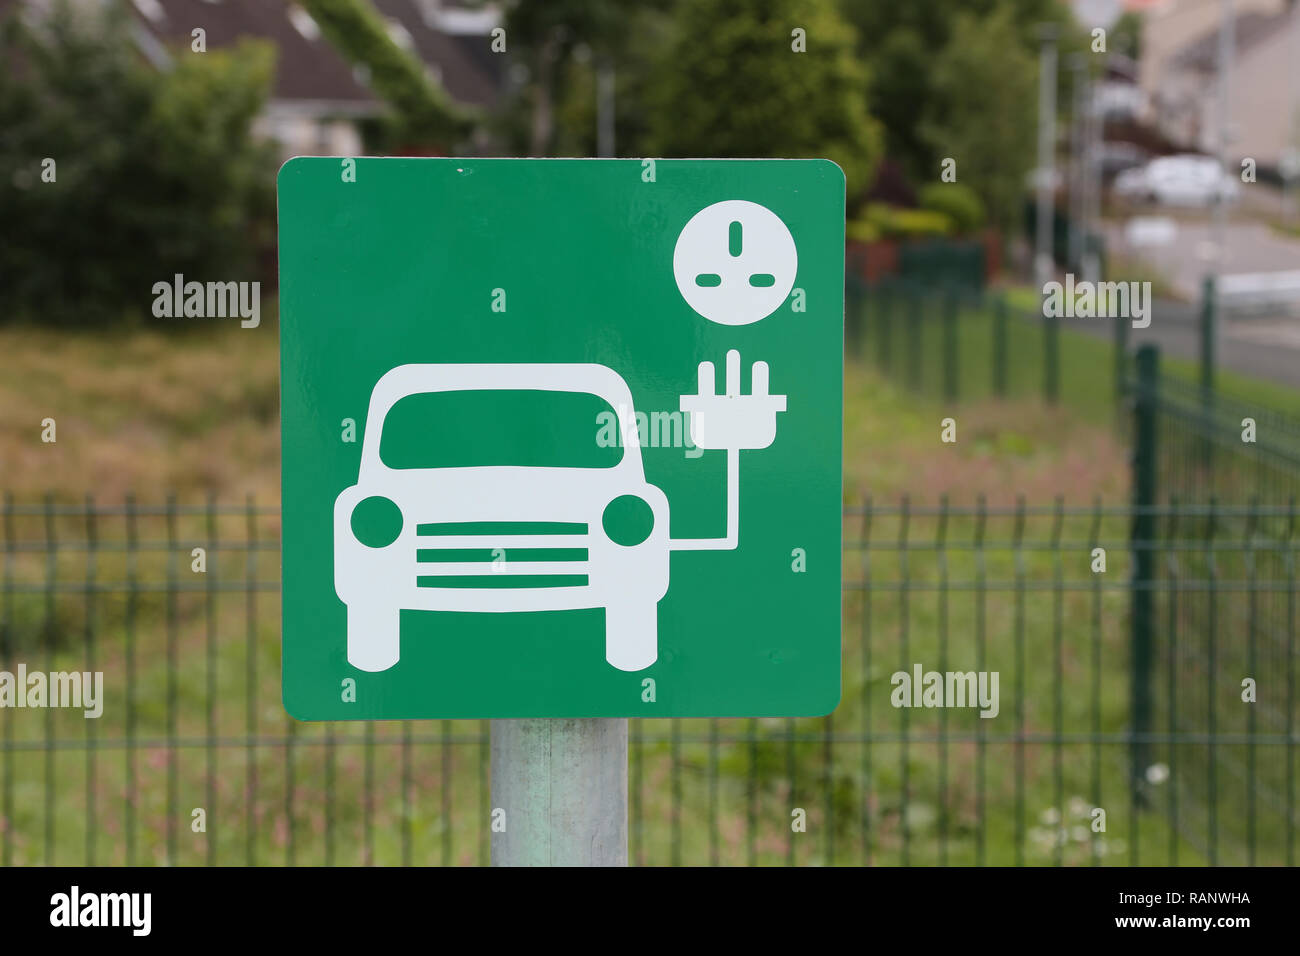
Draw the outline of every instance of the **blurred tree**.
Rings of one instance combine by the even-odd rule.
[[[1126,10],[1120,16],[1110,31],[1109,50],[1124,54],[1136,60],[1141,58],[1141,45],[1143,26],[1142,14],[1134,10]]]
[[[199,281],[257,279],[251,268],[259,247],[274,243],[274,153],[250,139],[249,130],[265,99],[273,70],[270,50],[262,46],[242,46],[231,51],[179,56],[165,77],[142,62],[131,40],[129,21],[111,8],[103,13],[59,3],[45,22],[31,28],[14,15],[0,21],[0,143],[0,219],[6,234],[0,246],[0,321],[21,317],[56,324],[99,324],[150,311],[153,284],[181,272]],[[42,179],[44,159],[53,159],[53,182]]]
[[[640,75],[646,41],[657,33],[654,23],[669,0],[557,0],[508,0],[504,10],[507,50],[524,75],[520,100],[506,108],[508,113],[521,108],[527,111],[526,129],[525,140],[514,145],[531,156],[595,153],[595,71],[603,67],[613,68],[620,84],[615,97],[620,117],[638,112],[640,99],[634,77]]]
[[[920,36],[928,50],[936,50],[946,46],[952,36],[959,33],[957,16],[964,13],[978,20],[987,18],[1000,8],[1006,9],[1019,44],[1026,49],[1037,49],[1039,27],[1044,24],[1054,25],[1070,50],[1086,47],[1085,36],[1075,22],[1069,4],[1063,0],[927,0],[911,3],[862,2],[858,0],[843,0],[844,15],[857,29],[860,48],[871,59],[882,42],[899,29],[910,29]]]
[[[850,207],[865,189],[881,153],[880,126],[867,112],[868,74],[855,58],[853,29],[840,18],[834,0],[681,0],[675,9],[673,37],[657,67],[652,96],[651,126],[645,149],[646,155],[741,157],[828,157],[845,170]],[[795,52],[795,30],[802,30],[807,52]]]
[[[883,123],[887,156],[900,163],[914,182],[921,184],[938,178],[940,158],[951,153],[935,151],[932,137],[923,134],[921,118],[952,112],[951,105],[941,102],[945,92],[936,86],[936,58],[971,27],[1002,9],[1012,28],[1004,33],[1016,51],[1037,57],[1039,26],[1046,23],[1057,27],[1061,40],[1061,63],[1067,62],[1068,53],[1085,49],[1086,36],[1078,29],[1067,6],[1059,0],[931,0],[909,3],[843,1],[844,16],[856,27],[860,54],[872,70],[869,109]],[[1061,70],[1058,98],[1063,118],[1069,113],[1068,71]],[[1032,108],[1020,120],[1031,127],[1037,122]]]
[[[387,151],[424,149],[446,153],[454,151],[471,129],[471,119],[453,104],[443,89],[430,76],[421,61],[398,46],[390,36],[380,15],[367,0],[300,0],[332,44],[352,63],[368,70],[370,86],[396,111],[381,132],[381,138],[388,141],[371,144]]]
[[[956,160],[956,181],[972,189],[983,200],[992,224],[1003,229],[1017,224],[1027,174],[1035,162],[1037,83],[1037,62],[1020,41],[1014,9],[1009,4],[982,18],[966,13],[956,15],[950,40],[933,62],[931,81],[933,92],[920,129],[935,158],[950,157]],[[933,177],[938,178],[939,166],[936,158]]]
[[[927,172],[932,173],[931,151],[919,128],[917,110],[933,96],[930,69],[936,48],[928,46],[924,35],[913,25],[900,25],[877,41],[871,58],[873,79],[870,106],[873,115],[881,121],[887,143],[887,156],[900,164],[912,181],[922,181]]]

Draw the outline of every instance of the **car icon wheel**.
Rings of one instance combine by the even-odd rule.
[[[657,601],[652,600],[640,601],[629,600],[606,607],[606,658],[608,663],[619,670],[632,672],[642,670],[654,664],[657,658]]]
[[[372,672],[384,671],[398,663],[400,652],[400,608],[391,605],[354,603],[347,606],[347,656],[349,664],[361,670]]]

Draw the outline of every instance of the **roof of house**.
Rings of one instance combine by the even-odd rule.
[[[276,47],[276,69],[271,98],[278,101],[322,103],[351,112],[375,112],[380,108],[378,100],[348,61],[321,33],[319,27],[300,4],[287,0],[123,0],[133,11],[141,29],[139,37],[147,55],[160,56],[166,49],[189,48],[193,28],[205,29],[207,49],[217,49],[249,36],[270,41]],[[376,7],[388,21],[392,37],[419,57],[455,103],[485,107],[495,100],[505,74],[501,57],[490,52],[490,40],[486,33],[472,33],[491,19],[492,10],[466,9],[447,0],[377,0]]]
[[[439,15],[438,6],[411,0],[374,0],[375,7],[387,18],[400,24],[410,38],[414,49],[455,102],[485,107],[495,100],[504,79],[504,57],[491,51],[489,36],[485,34],[454,32],[445,29],[444,17]]]
[[[1234,54],[1239,57],[1261,42],[1286,29],[1289,17],[1287,12],[1272,14],[1248,12],[1237,16],[1234,27]],[[1219,28],[1217,24],[1186,45],[1171,61],[1175,67],[1202,72],[1214,72],[1217,68],[1218,60]]]
[[[306,34],[289,18],[296,6],[283,0],[128,0],[143,28],[169,48],[189,47],[193,28],[205,29],[207,49],[216,49],[231,45],[242,38],[254,37],[270,41],[276,47],[276,67],[272,99],[327,101],[333,103],[378,108],[378,103],[373,94],[357,80],[349,63],[323,37]]]

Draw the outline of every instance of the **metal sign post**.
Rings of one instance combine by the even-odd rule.
[[[627,719],[531,719],[491,721],[492,866],[626,866],[628,859]]]

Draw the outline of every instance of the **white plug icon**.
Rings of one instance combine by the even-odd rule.
[[[740,384],[740,356],[738,350],[729,350],[726,356],[725,390],[723,394],[715,394],[715,368],[712,362],[700,362],[698,369],[698,395],[680,395],[680,409],[688,414],[691,439],[699,448],[733,450],[766,448],[773,443],[776,432],[776,413],[786,411],[788,396],[769,394],[769,368],[766,362],[759,361],[752,364],[751,395],[742,395]]]
[[[679,290],[689,306],[706,319],[724,325],[747,325],[764,319],[779,308],[791,291],[797,271],[797,250],[788,228],[772,211],[754,202],[730,199],[703,208],[690,219],[680,232],[674,252],[673,270]],[[769,365],[763,361],[752,363],[750,395],[741,394],[740,353],[733,349],[726,353],[726,374],[723,394],[716,393],[715,365],[707,360],[698,364],[698,393],[680,396],[680,410],[687,413],[692,444],[701,449],[726,450],[726,533],[722,538],[670,538],[673,550],[732,550],[739,546],[739,451],[770,447],[776,436],[776,413],[786,411],[788,396],[769,394]]]
[[[797,274],[797,250],[789,229],[775,213],[759,204],[743,200],[729,200],[712,204],[699,211],[684,225],[674,249],[673,270],[680,293],[693,310],[711,321],[726,325],[752,324],[772,314],[788,298]]]

